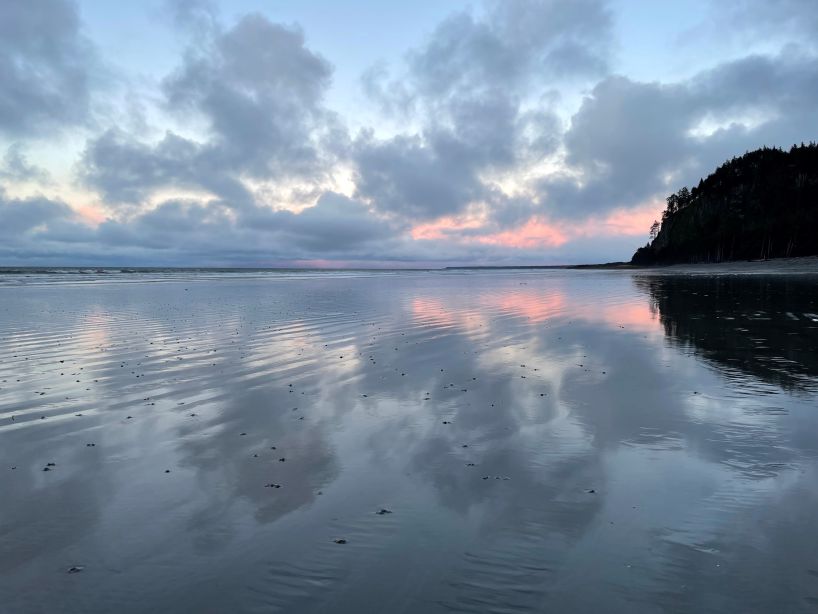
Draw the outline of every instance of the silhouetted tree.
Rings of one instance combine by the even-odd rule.
[[[655,239],[658,234],[659,231],[661,226],[659,222],[655,220],[651,226],[650,229],[650,237],[651,241]]]
[[[632,261],[640,264],[682,262],[709,262],[726,260],[818,255],[818,146],[814,143],[795,145],[787,152],[780,149],[764,147],[727,161],[692,189],[683,187],[666,198],[667,206],[658,229],[651,228],[651,243],[637,251]]]

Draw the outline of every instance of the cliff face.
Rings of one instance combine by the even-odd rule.
[[[633,264],[664,264],[818,255],[818,145],[794,147],[788,152],[776,149],[761,149],[727,162],[691,190],[684,188],[668,198],[668,208],[664,213],[661,227],[652,242],[636,251],[632,259]]]

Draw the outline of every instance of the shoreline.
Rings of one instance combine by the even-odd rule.
[[[683,263],[679,264],[646,266],[628,265],[624,268],[635,271],[641,271],[653,274],[757,274],[818,274],[818,256],[807,256],[809,257],[782,258],[763,260],[739,261],[733,261],[717,263]]]
[[[502,266],[446,267],[445,270],[585,270],[622,270],[655,273],[720,273],[753,274],[760,273],[783,274],[818,274],[818,256],[806,256],[791,258],[779,258],[764,260],[734,261],[715,263],[686,263],[659,265],[635,265],[625,262],[617,262],[593,264],[558,265]]]
[[[818,255],[789,258],[777,258],[762,260],[741,260],[716,263],[690,263],[635,265],[628,262],[617,262],[582,264],[544,265],[486,265],[415,268],[315,268],[203,267],[135,267],[107,266],[87,267],[65,266],[43,267],[39,266],[23,267],[0,267],[0,276],[15,276],[34,277],[49,275],[65,275],[80,278],[115,274],[122,275],[152,273],[237,273],[241,274],[278,272],[295,274],[306,273],[375,272],[492,271],[535,270],[617,270],[680,273],[791,273],[818,274]]]

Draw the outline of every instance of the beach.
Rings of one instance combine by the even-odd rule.
[[[0,611],[4,613],[132,612],[808,612],[818,605],[818,277],[809,266],[790,276],[772,268],[737,276],[727,269],[388,271],[287,272],[193,271],[11,275],[0,286]]]

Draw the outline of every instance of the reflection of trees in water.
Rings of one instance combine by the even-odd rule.
[[[666,335],[672,342],[691,347],[700,355],[721,367],[737,369],[788,390],[814,388],[818,369],[818,296],[818,280],[812,278],[790,277],[719,276],[713,277],[683,276],[647,276],[635,278],[635,284],[649,295],[652,309],[657,310]]]

